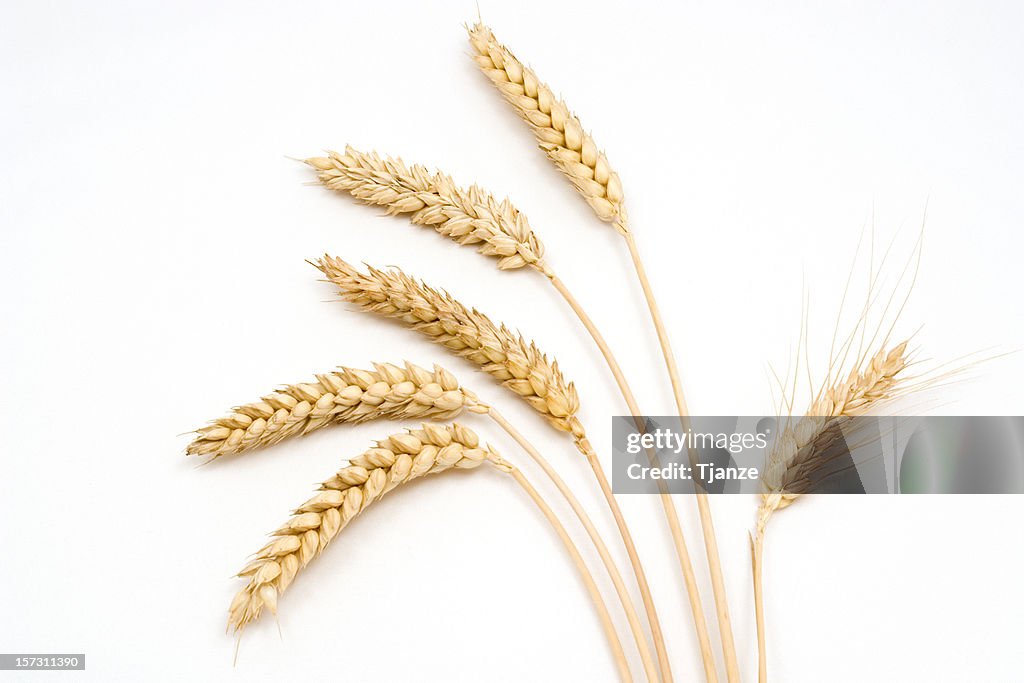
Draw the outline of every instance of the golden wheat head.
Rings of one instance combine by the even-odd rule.
[[[378,442],[375,447],[350,460],[348,465],[322,484],[318,493],[297,508],[285,524],[272,533],[273,539],[254,555],[254,559],[238,574],[248,582],[236,595],[229,608],[228,625],[238,631],[259,617],[265,608],[276,614],[278,599],[305,566],[324,549],[351,520],[392,489],[420,477],[453,469],[473,469],[489,460],[507,472],[511,469],[493,450],[481,445],[474,431],[458,424],[444,426],[424,423],[421,428],[390,436]]]
[[[328,156],[308,158],[305,162],[316,170],[319,181],[327,188],[346,193],[368,204],[384,207],[389,215],[407,214],[413,223],[430,227],[461,245],[477,246],[479,252],[497,258],[499,269],[516,269],[529,266],[547,274],[543,260],[544,246],[531,229],[527,219],[507,198],[499,200],[490,193],[475,185],[466,188],[458,187],[449,175],[436,171],[432,172],[420,165],[407,166],[400,158],[381,157],[375,153],[363,153],[347,145],[344,153],[328,152]]]
[[[429,286],[397,269],[383,271],[370,267],[364,274],[338,257],[325,256],[315,263],[330,282],[337,286],[343,298],[366,311],[396,319],[460,356],[471,361],[525,400],[558,429],[572,434],[581,450],[590,447],[578,417],[579,397],[573,384],[565,380],[556,362],[551,360],[532,343],[502,325],[495,324],[485,314],[464,305],[447,293]]]
[[[348,423],[353,424],[378,419],[429,419],[442,421],[454,418],[464,409],[481,410],[475,394],[462,387],[452,373],[437,365],[430,371],[406,361],[403,367],[385,363],[375,364],[372,370],[344,367],[332,372],[316,375],[315,381],[285,386],[257,401],[236,407],[231,413],[197,430],[195,439],[186,448],[187,455],[210,455],[217,457],[272,445],[293,436],[306,434],[332,424]]]
[[[622,233],[628,232],[621,182],[604,154],[565,103],[506,47],[498,42],[490,28],[480,23],[467,28],[475,62],[521,117],[530,125],[541,148],[572,183],[601,220],[611,223]]]

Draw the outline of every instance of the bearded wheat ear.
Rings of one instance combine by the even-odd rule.
[[[364,274],[337,257],[325,256],[314,264],[340,291],[344,299],[369,312],[396,319],[460,356],[473,362],[526,401],[554,427],[571,435],[577,448],[585,457],[616,523],[646,604],[653,603],[646,577],[627,524],[584,428],[578,417],[579,399],[574,385],[564,379],[556,362],[552,361],[533,344],[503,325],[497,325],[481,312],[466,307],[448,294],[425,285],[397,269],[387,272],[371,268]]]
[[[527,493],[553,527],[573,559],[597,611],[622,680],[632,681],[623,650],[600,592],[578,549],[550,507],[519,470],[503,459],[491,447],[481,445],[476,433],[458,423],[446,426],[424,423],[421,428],[390,436],[356,458],[321,485],[319,492],[296,509],[288,521],[272,534],[273,538],[238,575],[249,581],[236,595],[229,608],[228,624],[240,633],[249,623],[259,618],[265,608],[276,614],[278,599],[305,566],[323,551],[326,547],[351,520],[392,489],[418,478],[452,469],[473,469],[487,462],[511,476]]]
[[[658,337],[679,414],[685,425],[688,412],[671,343],[632,232],[624,204],[624,195],[619,177],[611,168],[606,157],[563,101],[507,48],[498,42],[490,28],[480,23],[467,28],[475,60],[482,71],[532,129],[540,146],[588,203],[600,220],[611,223],[625,240]],[[702,491],[696,495],[711,578],[728,680],[732,683],[739,681],[739,671],[721,565],[709,502]],[[717,678],[689,556],[676,521],[670,523],[701,647],[706,678],[711,682]]]
[[[759,683],[767,683],[766,641],[763,597],[763,562],[765,533],[768,522],[774,513],[789,506],[806,493],[809,479],[826,464],[823,454],[838,435],[843,420],[863,415],[915,388],[914,380],[905,374],[910,362],[907,352],[908,342],[904,341],[891,349],[883,348],[866,360],[856,363],[846,380],[825,388],[812,403],[804,417],[794,424],[788,423],[769,453],[763,484],[765,488],[757,513],[755,531],[751,539],[752,564],[759,657]]]
[[[293,436],[306,434],[331,424],[347,423],[352,424],[378,419],[402,420],[409,419],[449,420],[455,417],[464,409],[480,412],[476,395],[460,386],[454,375],[439,366],[429,371],[407,362],[403,367],[390,364],[376,364],[373,371],[343,367],[333,372],[317,375],[315,381],[285,386],[255,402],[236,407],[233,412],[197,430],[195,439],[186,448],[187,455],[210,455],[217,457],[272,445]]]

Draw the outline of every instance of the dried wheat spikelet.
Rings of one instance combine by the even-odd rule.
[[[396,319],[460,356],[470,360],[525,400],[559,430],[572,434],[579,449],[585,453],[592,451],[578,417],[579,399],[574,384],[565,380],[556,362],[551,360],[532,343],[502,325],[495,324],[483,313],[465,306],[445,292],[432,288],[397,269],[386,272],[370,267],[366,273],[360,272],[341,259],[326,255],[313,264],[340,290],[343,298],[366,311]]]
[[[364,153],[347,146],[344,154],[329,151],[327,156],[309,158],[304,161],[316,170],[321,183],[331,189],[347,193],[367,203],[386,208],[388,215],[407,214],[413,223],[431,227],[441,234],[462,245],[477,245],[480,253],[498,258],[499,269],[517,269],[528,265],[547,274],[543,260],[544,246],[531,229],[526,217],[507,199],[498,200],[490,193],[475,185],[465,188],[458,187],[449,175],[439,172],[431,172],[421,165],[408,166],[399,158],[381,157],[375,153]]]
[[[882,348],[864,363],[852,369],[846,380],[825,389],[812,403],[805,416],[794,424],[788,424],[770,452],[763,480],[766,490],[762,497],[758,518],[758,529],[763,528],[771,514],[790,505],[804,493],[808,477],[815,469],[823,435],[833,433],[839,424],[836,420],[864,415],[872,409],[901,395],[907,387],[905,371],[910,362],[907,351],[908,342],[904,341],[890,349]]]
[[[508,49],[497,41],[490,28],[480,23],[467,28],[476,63],[516,111],[531,127],[541,148],[578,190],[601,220],[614,224],[617,230],[626,235],[628,230],[621,183],[617,174],[612,170],[606,157],[564,102]]]
[[[285,386],[255,402],[236,407],[232,413],[197,430],[197,436],[187,447],[186,454],[220,456],[272,445],[293,436],[307,434],[330,424],[363,422],[376,419],[422,419],[447,420],[455,417],[464,409],[483,412],[474,394],[461,386],[453,374],[436,364],[431,372],[406,361],[404,367],[380,362],[371,370],[343,367],[333,372],[317,375],[315,381]]]
[[[481,444],[473,431],[458,424],[444,426],[426,423],[421,428],[394,435],[377,442],[377,446],[350,460],[349,464],[321,485],[318,493],[296,509],[288,521],[272,534],[273,540],[256,553],[253,559],[238,575],[249,580],[247,585],[237,593],[229,608],[229,626],[238,631],[259,617],[265,608],[276,614],[278,599],[304,567],[321,552],[352,519],[392,489],[417,478],[451,469],[473,469],[490,460],[500,467],[510,470],[497,454]]]

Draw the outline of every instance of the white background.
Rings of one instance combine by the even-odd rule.
[[[246,557],[322,479],[395,425],[332,429],[283,446],[199,468],[181,455],[191,428],[275,387],[335,366],[401,360],[444,363],[541,443],[613,539],[614,530],[572,446],[487,378],[406,330],[340,305],[305,260],[327,251],[357,262],[400,265],[532,336],[578,382],[593,439],[607,454],[608,416],[623,411],[599,357],[552,290],[532,272],[498,273],[492,262],[426,231],[310,185],[310,171],[288,159],[349,143],[432,165],[513,198],[548,246],[550,260],[604,329],[650,413],[672,412],[670,392],[623,246],[536,151],[530,134],[474,68],[460,23],[474,19],[474,3],[57,3],[6,2],[0,15],[0,165],[3,472],[0,487],[0,651],[87,653],[88,670],[67,680],[304,680],[313,675],[350,681],[609,680],[615,675],[587,599],[553,534],[517,489],[495,472],[452,473],[396,493],[350,526],[281,599],[281,639],[271,618],[248,629],[236,668],[223,619]],[[670,325],[692,410],[708,415],[773,412],[769,363],[784,371],[798,338],[806,291],[812,366],[822,367],[847,273],[867,273],[866,258],[852,265],[858,237],[873,225],[877,252],[895,238],[889,274],[899,274],[925,221],[922,269],[899,327],[935,365],[975,351],[993,355],[1018,349],[1024,339],[1020,307],[1023,120],[1021,10],[1015,3],[709,3],[483,2],[484,17],[578,112],[622,177],[635,228]],[[1018,681],[1024,595],[1020,497],[883,497],[804,500],[772,522],[766,571],[771,672],[780,681]],[[702,678],[688,609],[656,500],[622,498],[656,593],[679,681]],[[756,501],[738,497],[712,500],[746,681],[757,676],[747,540]],[[1021,414],[1022,356],[1017,354],[984,363],[929,401],[938,410],[961,414]],[[693,503],[678,500],[715,630]],[[509,457],[521,460],[511,443],[478,418],[466,419]]]

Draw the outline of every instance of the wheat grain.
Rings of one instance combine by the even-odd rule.
[[[435,289],[397,269],[386,272],[370,267],[366,273],[360,272],[341,259],[326,255],[313,264],[338,288],[345,299],[367,311],[396,319],[460,356],[471,361],[525,400],[559,430],[570,433],[582,452],[592,451],[584,429],[577,416],[579,398],[573,382],[566,382],[556,362],[551,360],[532,343],[502,325],[495,324],[483,313],[465,306],[445,292]]]
[[[304,435],[330,424],[363,422],[376,419],[423,419],[446,420],[456,417],[464,408],[482,413],[476,395],[461,386],[454,375],[436,364],[431,372],[406,361],[403,367],[379,362],[370,370],[343,367],[333,372],[316,375],[316,381],[285,386],[255,402],[236,407],[231,413],[197,430],[197,436],[187,447],[186,454],[219,456],[238,453],[274,444],[296,435]]]
[[[497,41],[490,28],[480,23],[467,28],[476,63],[516,111],[531,127],[541,148],[578,190],[601,220],[612,223],[621,233],[626,234],[628,230],[621,183],[617,174],[612,170],[606,157],[564,102],[508,49]]]
[[[526,217],[507,199],[498,200],[490,193],[475,185],[465,188],[458,187],[449,175],[437,171],[431,172],[421,165],[408,166],[399,158],[381,157],[375,153],[364,153],[347,146],[344,154],[329,151],[327,156],[309,158],[304,161],[316,170],[319,181],[328,188],[347,193],[369,204],[385,207],[388,214],[408,214],[413,223],[432,227],[439,233],[462,245],[478,245],[478,250],[485,255],[497,257],[499,269],[516,269],[529,265],[541,272],[548,273],[543,261],[544,246],[531,229]]]
[[[238,575],[248,579],[247,585],[237,593],[229,608],[229,625],[238,631],[259,617],[265,607],[275,613],[278,599],[304,567],[308,565],[352,519],[390,490],[419,477],[452,469],[469,469],[477,467],[489,458],[504,463],[488,447],[480,445],[478,437],[469,429],[457,424],[445,426],[424,423],[420,429],[390,436],[356,458],[321,485],[319,492],[296,510],[288,521],[272,534],[273,538]]]

